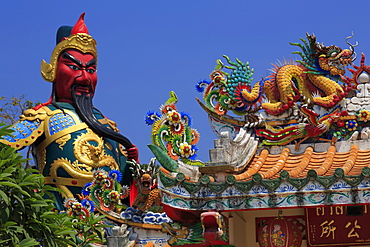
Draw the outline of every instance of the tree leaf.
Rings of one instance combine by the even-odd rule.
[[[73,230],[69,229],[65,230],[67,229],[63,230],[53,232],[58,235],[62,235],[73,234],[77,233]]]
[[[1,190],[0,191],[0,199],[3,199],[8,206],[10,203],[9,197]]]
[[[11,187],[16,188],[20,190],[22,190],[22,188],[18,185],[14,183],[5,181],[1,182],[0,181],[0,185]]]
[[[24,182],[24,181],[20,183],[17,185],[24,187],[25,186],[34,185],[34,183],[32,182]]]
[[[38,245],[38,246],[41,244],[34,239],[32,238],[27,238],[23,240],[18,244],[18,246],[23,247],[34,246]]]
[[[39,179],[39,178],[43,176],[40,174],[32,174],[30,175],[29,175],[22,181],[27,182],[33,182],[33,183]]]
[[[0,179],[5,179],[3,178],[8,177],[12,176],[12,173],[6,173],[4,172],[0,174]]]
[[[5,227],[13,226],[17,225],[17,223],[13,221],[9,221],[5,223],[4,226]]]
[[[30,204],[32,207],[36,207],[41,206],[41,207],[48,206],[50,205],[48,204],[44,201],[40,200],[35,200],[37,201],[34,201]]]

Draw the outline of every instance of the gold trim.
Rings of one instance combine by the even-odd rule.
[[[5,140],[0,140],[0,142],[1,142],[16,149],[20,149],[26,146],[32,145],[36,140],[39,137],[43,134],[44,134],[45,127],[45,121],[44,121],[47,117],[48,116],[52,115],[52,111],[47,107],[44,106],[37,110],[31,109],[24,110],[20,118],[21,119],[11,126],[13,127],[17,124],[23,121],[41,122],[40,123],[40,125],[34,130],[32,132],[28,138],[22,139],[17,140],[17,142],[9,142]],[[14,136],[11,133],[10,136]]]
[[[32,109],[29,109],[25,110],[20,117],[20,120],[26,120],[33,121],[37,119],[43,121],[41,120],[45,120],[46,117],[52,115],[52,111],[47,107],[44,106],[37,110]]]
[[[101,124],[106,125],[104,124],[109,124],[109,120],[105,118],[100,119],[98,120]]]
[[[64,40],[57,44],[53,51],[50,59],[50,63],[48,63],[44,60],[42,60],[41,69],[41,73],[43,77],[46,81],[53,82],[55,81],[55,77],[57,64],[57,60],[62,52],[67,49],[75,49],[84,53],[89,53],[93,55],[96,60],[97,58],[96,41],[90,35],[83,33],[80,33],[73,35]]]
[[[114,131],[119,133],[120,132],[118,128],[117,127],[117,123],[109,119],[105,119],[107,120],[105,124],[108,124],[112,129]]]
[[[82,123],[76,114],[68,110],[65,110],[75,121],[77,124],[67,128],[63,130],[52,135],[50,135],[49,130],[45,131],[45,140],[37,146],[37,150],[42,150],[46,148],[46,147],[57,139],[58,139],[68,134],[84,129],[88,128],[87,124],[86,123]],[[102,124],[107,124],[108,120],[104,118],[99,120],[98,121]],[[63,111],[57,110],[54,115],[58,113],[60,113]],[[50,118],[46,120],[49,123]],[[49,128],[48,124],[46,128]]]
[[[46,147],[57,139],[65,135],[84,129],[88,127],[87,124],[83,123],[82,123],[75,125],[61,131],[47,138],[41,143],[37,146],[37,150],[42,150],[46,148]]]
[[[38,169],[42,175],[44,169],[46,165],[46,149],[44,149],[39,152],[37,151],[36,153]]]
[[[39,137],[44,133],[43,128],[44,130],[44,123],[42,120],[41,123],[29,136],[29,137],[23,139],[19,139],[15,142],[10,142],[4,139],[0,139],[0,142],[5,144],[17,150],[22,148],[26,146],[32,145],[36,140]],[[20,122],[24,120],[21,120],[16,123]],[[10,136],[14,137],[11,133]],[[37,120],[35,121],[39,121],[41,120]],[[13,127],[15,125],[14,123]]]

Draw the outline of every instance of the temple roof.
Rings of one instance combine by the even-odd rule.
[[[311,146],[306,146],[301,154],[295,154],[286,146],[277,153],[264,149],[254,155],[247,163],[242,165],[244,169],[240,172],[233,171],[227,164],[213,165],[196,168],[199,172],[198,176],[190,176],[186,173],[186,169],[181,169],[181,162],[179,171],[168,170],[165,165],[161,167],[159,186],[163,194],[163,203],[175,208],[187,210],[206,210],[210,209],[225,210],[255,209],[262,208],[320,206],[338,204],[344,205],[369,203],[368,187],[370,183],[370,149],[364,150],[359,149],[360,144],[351,144],[348,151],[338,152],[336,146],[327,146],[326,151],[318,152]]]
[[[237,181],[251,180],[254,174],[259,173],[263,179],[275,179],[280,176],[280,172],[284,170],[288,172],[291,178],[306,178],[309,170],[315,170],[318,176],[332,176],[337,168],[343,169],[344,175],[360,175],[364,167],[370,167],[370,150],[359,150],[358,145],[352,145],[349,152],[337,152],[335,146],[330,146],[326,152],[315,152],[313,148],[308,146],[302,154],[291,154],[290,149],[285,147],[280,154],[270,154],[268,150],[263,149],[259,155],[255,155],[252,161],[245,170],[245,171],[237,175],[234,175]]]

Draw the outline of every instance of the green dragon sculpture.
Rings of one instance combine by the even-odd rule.
[[[203,97],[207,108],[212,111],[220,115],[226,115],[230,110],[237,115],[245,115],[248,113],[257,111],[259,109],[258,105],[261,101],[261,81],[256,82],[252,89],[251,84],[254,70],[250,68],[249,63],[243,63],[238,59],[236,59],[236,63],[231,61],[229,57],[225,55],[222,56],[227,60],[229,65],[224,65],[220,59],[217,60],[217,64],[214,70],[211,74],[210,77],[212,81],[210,82],[204,80],[199,82],[196,87],[198,92],[203,92]],[[224,68],[232,70],[231,73],[225,72]]]

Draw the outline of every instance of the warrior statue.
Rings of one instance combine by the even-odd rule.
[[[89,35],[84,20],[84,14],[82,14],[74,27],[63,26],[59,28],[57,35],[57,44],[52,53],[50,64],[42,60],[41,73],[46,81],[52,82],[52,93],[49,101],[34,108],[27,110],[21,115],[20,120],[10,128],[15,131],[11,135],[3,137],[2,142],[16,149],[20,149],[30,145],[39,171],[45,176],[45,183],[57,187],[65,192],[61,194],[56,194],[58,208],[62,210],[63,198],[73,197],[81,192],[81,188],[93,179],[92,170],[97,169],[103,169],[108,171],[113,169],[121,171],[123,175],[122,184],[129,185],[131,180],[130,171],[126,160],[138,160],[138,150],[127,138],[120,134],[114,122],[104,117],[100,111],[93,107],[92,102],[97,82],[96,68],[97,64],[97,58],[96,41]]]

